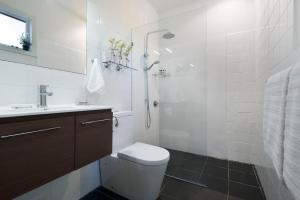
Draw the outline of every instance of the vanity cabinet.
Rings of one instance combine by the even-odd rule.
[[[0,118],[0,200],[8,200],[16,197],[48,182],[64,175],[87,164],[97,160],[111,153],[112,147],[112,114],[110,110],[101,110],[97,111],[53,114],[46,115],[5,118]]]
[[[93,113],[86,114],[82,113],[78,113],[76,117],[76,136],[75,165],[76,169],[80,168],[96,160],[101,157],[108,155],[112,152],[112,113],[110,112],[99,113],[98,111]]]

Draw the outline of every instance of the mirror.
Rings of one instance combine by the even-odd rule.
[[[82,74],[86,74],[86,0],[8,0],[0,0],[0,59],[6,61],[50,68]]]

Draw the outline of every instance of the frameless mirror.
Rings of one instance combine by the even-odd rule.
[[[77,73],[86,74],[86,0],[25,0],[0,0],[0,59],[7,61],[55,69]]]

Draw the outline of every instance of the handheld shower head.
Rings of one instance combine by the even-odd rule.
[[[160,64],[160,61],[154,61],[149,67],[144,70],[147,71],[151,70],[151,68],[155,65]]]

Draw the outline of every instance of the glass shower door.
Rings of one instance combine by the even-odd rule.
[[[188,12],[139,27],[133,30],[133,42],[139,47],[145,44],[146,40],[141,38],[152,32],[159,30],[164,30],[149,37],[148,43],[148,49],[149,57],[145,63],[149,65],[157,61],[161,62],[154,66],[147,72],[149,77],[150,85],[157,84],[156,91],[150,90],[150,101],[152,118],[159,117],[159,126],[156,128],[159,133],[159,145],[169,150],[172,156],[176,155],[178,159],[170,161],[167,173],[172,176],[189,181],[195,182],[201,172],[201,167],[207,154],[206,112],[206,18],[206,14],[204,9],[199,9]],[[154,100],[159,100],[159,106],[157,116],[152,106]],[[165,32],[170,32],[176,35],[172,38],[165,38]],[[134,56],[141,56],[141,60],[143,60],[142,52],[134,52]],[[181,169],[184,164],[186,173],[177,171]],[[158,93],[158,99],[152,98]],[[205,156],[197,156],[195,154]],[[180,152],[186,152],[185,154]]]

